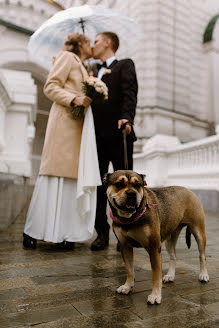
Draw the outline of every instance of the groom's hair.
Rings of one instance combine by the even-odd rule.
[[[111,41],[111,47],[114,52],[116,52],[118,50],[119,46],[119,38],[117,34],[113,32],[107,31],[105,32],[98,33],[104,37],[104,38],[112,40]]]

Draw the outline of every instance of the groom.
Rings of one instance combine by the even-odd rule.
[[[104,175],[108,170],[109,163],[112,162],[114,170],[124,169],[124,153],[123,134],[122,130],[126,122],[125,126],[127,137],[127,145],[128,169],[132,170],[133,166],[133,142],[137,140],[133,128],[134,119],[136,108],[138,87],[134,63],[131,59],[116,60],[115,54],[119,46],[119,38],[114,32],[103,32],[97,34],[93,48],[93,58],[101,60],[103,64],[100,65],[97,77],[104,81],[108,88],[109,95],[107,101],[103,104],[93,102],[92,107],[96,136],[98,157],[100,170],[102,180]],[[106,209],[107,199],[105,188],[101,186],[97,188],[97,205],[95,227],[97,234],[97,238],[91,245],[91,250],[95,251],[102,250],[108,246],[109,242],[109,231],[110,227],[107,221]]]

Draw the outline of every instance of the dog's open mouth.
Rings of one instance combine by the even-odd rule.
[[[115,199],[113,197],[113,201],[116,207],[122,211],[128,212],[130,213],[134,213],[136,210],[136,205],[134,204],[125,204],[125,206],[121,206],[117,203]]]

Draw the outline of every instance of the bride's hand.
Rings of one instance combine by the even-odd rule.
[[[88,107],[92,101],[92,99],[90,97],[86,96],[77,96],[73,101],[74,106],[81,106]]]

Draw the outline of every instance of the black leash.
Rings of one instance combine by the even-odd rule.
[[[128,160],[127,149],[126,130],[126,124],[130,122],[128,122],[124,123],[121,127],[121,128],[123,132],[123,136],[124,152],[124,169],[127,170],[128,170]]]

